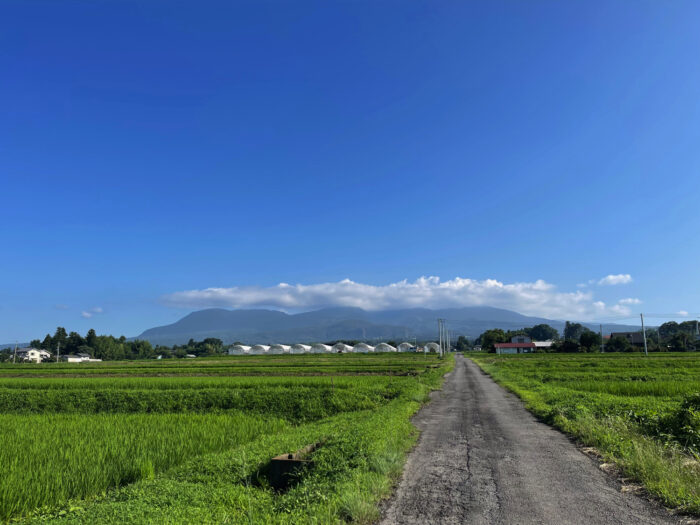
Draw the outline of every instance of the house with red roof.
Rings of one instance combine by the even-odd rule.
[[[522,335],[518,335],[511,338],[511,343],[498,343],[494,344],[495,349],[497,354],[512,354],[529,353],[534,352],[537,347],[528,336]]]

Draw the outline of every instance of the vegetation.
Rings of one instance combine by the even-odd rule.
[[[229,357],[195,360],[169,360],[78,364],[0,365],[0,457],[0,520],[63,523],[148,522],[164,523],[231,522],[269,523],[370,522],[377,517],[377,501],[387,495],[403,464],[404,455],[416,438],[409,418],[436,386],[452,362],[421,354],[380,354],[376,355],[262,356]],[[286,492],[274,492],[264,474],[271,457],[320,442],[324,444],[313,455],[313,468],[300,473],[297,482]]]
[[[651,493],[662,499],[666,504],[700,516],[700,354],[657,353],[647,357],[624,354],[604,354],[548,355],[532,354],[496,356],[491,354],[469,355],[476,363],[497,381],[521,397],[529,409],[539,417],[600,451],[606,460],[616,462],[627,476],[641,481]]]

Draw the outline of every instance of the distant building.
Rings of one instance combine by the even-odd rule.
[[[531,343],[531,338],[525,335],[512,336],[510,343],[498,343],[494,345],[497,354],[511,354],[530,353],[535,351],[536,347],[535,343]]]
[[[76,354],[65,354],[60,356],[60,359],[65,362],[71,363],[94,362],[101,362],[101,359],[93,359],[89,354],[83,353]]]
[[[548,340],[546,341],[534,341],[533,344],[534,344],[536,348],[549,348],[553,345],[553,341],[552,340]]]
[[[17,358],[24,362],[28,362],[41,363],[42,361],[50,359],[51,356],[49,352],[45,350],[28,347],[17,350]]]
[[[532,341],[530,337],[526,335],[516,335],[511,338],[511,343],[531,343]]]
[[[628,342],[634,346],[640,346],[640,347],[644,346],[644,338],[642,332],[612,332],[610,338],[621,337],[625,338]]]

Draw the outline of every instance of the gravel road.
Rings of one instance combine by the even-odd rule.
[[[397,492],[385,509],[382,525],[413,524],[542,524],[565,525],[629,524],[633,525],[683,523],[660,506],[634,494],[622,492],[619,482],[602,471],[595,460],[585,455],[561,433],[538,421],[524,409],[520,400],[497,385],[472,362],[458,354],[455,369],[449,374],[442,391],[432,393],[433,400],[416,415],[413,422],[422,432],[418,445],[410,455]]]

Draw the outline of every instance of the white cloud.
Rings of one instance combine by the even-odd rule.
[[[598,285],[612,285],[627,284],[632,282],[632,278],[630,274],[610,274],[603,278],[598,281]]]
[[[103,309],[100,307],[94,307],[88,310],[81,311],[81,317],[88,319],[92,318],[94,315],[103,313]]]
[[[689,315],[688,311],[683,310],[679,310],[681,311],[677,312],[678,315],[683,317],[687,317]]]
[[[559,319],[569,318],[584,320],[628,314],[628,308],[619,304],[609,307],[602,301],[595,301],[591,291],[559,292],[554,285],[541,280],[532,282],[504,283],[494,279],[478,280],[463,278],[442,281],[437,277],[422,277],[412,282],[406,280],[381,286],[358,283],[347,279],[338,282],[322,283],[309,285],[281,283],[275,286],[265,287],[254,286],[222,288],[210,288],[177,292],[163,297],[163,302],[170,306],[197,308],[209,307],[260,308],[270,307],[286,310],[307,310],[329,306],[349,306],[372,310],[419,307],[434,308],[473,306],[491,306],[514,310],[523,314]]]
[[[636,298],[625,298],[618,301],[619,304],[628,305],[635,305],[643,303],[640,299]]]

